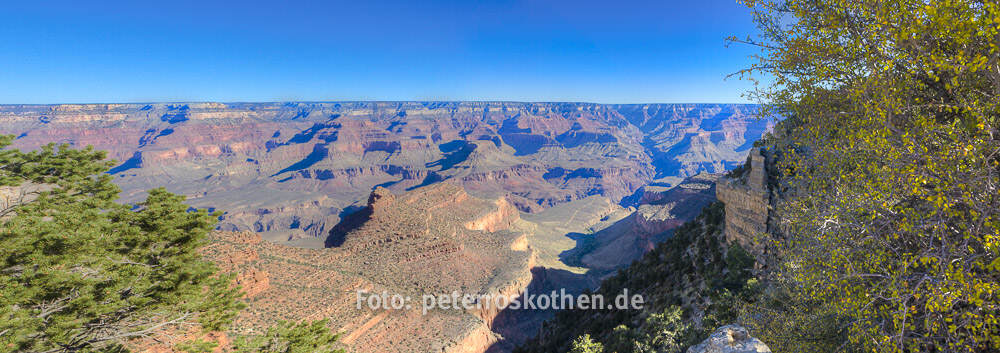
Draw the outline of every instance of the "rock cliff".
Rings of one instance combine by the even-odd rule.
[[[744,165],[718,180],[713,188],[696,186],[700,184],[711,185],[715,179],[706,180],[696,177],[670,190],[685,190],[680,187],[691,182],[688,192],[696,188],[721,200],[703,208],[695,219],[674,229],[669,237],[629,266],[604,279],[598,292],[607,296],[628,289],[643,296],[650,305],[639,311],[604,312],[600,311],[572,310],[559,313],[554,320],[545,324],[537,336],[518,348],[517,352],[568,352],[572,341],[586,333],[603,344],[619,343],[623,332],[641,331],[646,324],[641,318],[678,307],[683,310],[682,320],[690,326],[682,346],[689,347],[688,353],[755,352],[770,352],[766,345],[750,336],[744,328],[737,326],[723,326],[714,332],[708,331],[722,323],[739,321],[737,307],[743,304],[741,297],[753,297],[758,289],[754,272],[767,263],[768,255],[759,237],[768,231],[770,190],[767,169],[768,156],[757,148],[753,148]],[[671,195],[654,185],[639,190],[632,198],[640,203],[639,210],[622,220],[634,223],[619,222],[624,229],[639,229],[639,231],[615,231],[619,234],[639,233],[643,228],[666,224],[658,219],[663,210],[655,206],[670,204]],[[584,262],[613,256],[596,257],[603,250],[597,250],[583,257]],[[610,233],[616,227],[609,227],[601,232]],[[683,206],[682,210],[697,209]],[[696,203],[697,198],[686,197]]]
[[[341,217],[365,205],[364,200],[375,186],[383,186],[396,193],[450,179],[474,195],[492,198],[503,196],[521,211],[531,212],[596,195],[618,202],[646,185],[672,186],[700,172],[721,172],[740,163],[751,143],[772,126],[772,121],[753,119],[753,106],[702,104],[605,105],[584,103],[440,102],[344,102],[336,103],[187,103],[50,105],[0,105],[0,133],[17,135],[14,148],[31,149],[50,142],[65,142],[80,147],[91,145],[109,152],[119,163],[111,172],[124,191],[123,202],[140,200],[145,190],[159,186],[187,196],[192,206],[225,210],[219,229],[230,231],[254,231],[273,241],[286,241],[305,246],[318,246]]]
[[[186,195],[193,206],[225,211],[215,240],[204,252],[226,271],[234,272],[250,306],[236,321],[241,333],[253,333],[278,320],[331,318],[345,345],[358,352],[479,352],[489,349],[504,351],[528,338],[551,313],[510,314],[496,308],[468,311],[360,310],[354,305],[357,289],[412,295],[458,293],[520,295],[531,285],[543,290],[570,286],[576,292],[595,288],[599,278],[643,256],[713,199],[715,175],[738,164],[752,142],[771,126],[769,121],[754,120],[747,105],[617,105],[542,103],[347,102],[232,104],[209,103],[29,106],[0,106],[0,132],[18,135],[14,148],[30,149],[53,141],[108,150],[120,163],[109,172],[123,189],[123,202],[140,200],[147,188],[158,186]],[[684,303],[703,304],[704,299],[681,296]],[[721,190],[730,200],[737,193]]]
[[[327,249],[298,248],[260,240],[258,235],[248,232],[216,232],[213,241],[203,252],[225,271],[237,273],[236,280],[244,289],[249,306],[236,320],[235,326],[242,333],[258,332],[276,321],[330,318],[335,331],[343,333],[342,343],[354,352],[483,352],[500,339],[491,326],[498,309],[462,310],[433,309],[423,315],[421,299],[424,294],[438,295],[453,293],[518,295],[532,279],[531,268],[535,266],[533,250],[524,243],[525,234],[508,230],[504,225],[515,222],[517,215],[505,201],[481,199],[469,195],[459,186],[445,181],[397,195],[384,188],[378,188],[370,194],[365,209],[354,213],[334,228],[334,233],[342,232],[341,241]],[[385,310],[357,306],[358,289],[377,295],[383,292],[411,296],[413,307]]]
[[[630,215],[611,225],[590,235],[578,235],[578,246],[563,255],[569,262],[601,271],[610,271],[628,265],[671,235],[671,231],[686,222],[696,218],[701,209],[715,200],[715,181],[719,178],[719,174],[700,174],[686,179],[675,187],[664,190],[657,188],[645,188],[639,192],[644,195],[644,201]]]
[[[585,333],[607,346],[622,337],[619,325],[630,330],[645,330],[647,323],[645,318],[677,306],[683,309],[683,319],[696,334],[687,338],[697,341],[678,342],[686,346],[693,346],[710,333],[705,321],[710,317],[726,320],[735,320],[718,306],[727,294],[745,286],[753,260],[746,261],[726,243],[723,228],[724,218],[722,204],[715,202],[704,208],[696,218],[673,230],[673,234],[630,265],[605,278],[595,292],[607,297],[613,297],[627,289],[630,294],[640,294],[647,304],[640,310],[564,310],[542,327],[537,336],[518,348],[515,352],[531,353],[568,352],[573,341]]]
[[[767,231],[767,225],[769,214],[769,193],[767,184],[766,161],[765,157],[758,148],[753,148],[749,155],[749,170],[745,170],[739,177],[732,178],[726,177],[719,180],[716,189],[717,198],[725,204],[725,233],[727,241],[738,243],[746,249],[751,250],[756,253],[763,253],[764,245],[757,239]]]

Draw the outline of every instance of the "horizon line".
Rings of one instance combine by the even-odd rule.
[[[230,101],[196,100],[187,101],[179,100],[175,101],[143,101],[121,102],[55,103],[0,103],[0,106],[47,106],[70,105],[98,105],[121,104],[160,104],[203,103],[232,104],[265,104],[298,103],[314,104],[337,103],[506,103],[529,104],[583,104],[606,105],[651,105],[655,104],[696,105],[761,105],[759,103],[715,102],[649,102],[627,103],[606,103],[583,101],[530,101],[508,100],[294,100],[252,101]]]

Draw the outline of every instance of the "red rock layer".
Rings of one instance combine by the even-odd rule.
[[[124,189],[123,201],[140,201],[145,190],[160,186],[188,196],[191,204],[225,211],[220,230],[250,230],[276,241],[323,237],[352,207],[361,206],[371,189],[380,185],[400,194],[417,186],[451,179],[476,195],[492,198],[504,195],[519,210],[531,212],[597,194],[619,201],[655,178],[671,184],[702,171],[717,172],[741,162],[749,142],[757,139],[770,125],[770,121],[753,119],[751,105],[600,105],[596,104],[471,102],[451,103],[419,102],[346,102],[342,103],[195,103],[64,105],[0,105],[0,132],[19,136],[13,147],[31,149],[50,142],[66,142],[80,147],[90,145],[105,150],[121,164],[112,170],[118,184]]]

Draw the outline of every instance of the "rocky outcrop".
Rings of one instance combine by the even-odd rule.
[[[480,325],[474,328],[459,341],[455,343],[443,348],[443,353],[481,353],[485,352],[494,344],[499,340],[499,337],[486,326]]]
[[[675,218],[670,213],[668,208],[662,207],[658,207],[654,205],[641,205],[635,212],[635,216],[636,227],[639,232],[646,234],[658,234],[681,225],[685,220]]]
[[[510,282],[527,274],[531,264],[530,249],[518,245],[524,235],[506,230],[516,218],[518,212],[502,199],[490,201],[470,196],[460,186],[447,182],[443,182],[396,195],[383,188],[376,189],[369,198],[369,204],[365,209],[349,216],[331,232],[327,245],[355,254],[349,258],[353,269],[376,276],[379,282],[420,291],[435,289],[473,288],[484,285],[492,290],[506,288]],[[428,262],[438,267],[424,268],[416,265]],[[504,276],[494,277],[498,270]]]
[[[50,190],[53,186],[44,184],[37,184],[30,182],[25,182],[20,185],[14,186],[0,186],[0,213],[5,213],[13,208],[31,201],[35,199],[40,192]]]
[[[251,298],[268,289],[270,284],[269,275],[266,271],[262,271],[251,267],[248,271],[238,274],[235,279],[235,283],[240,286],[244,294],[243,295],[244,298]]]
[[[594,292],[609,297],[628,291],[642,296],[647,304],[642,310],[565,310],[541,329],[536,338],[525,343],[519,351],[535,353],[561,352],[567,350],[578,337],[587,334],[604,343],[617,339],[622,334],[616,328],[620,325],[641,330],[646,329],[659,329],[642,323],[650,315],[681,307],[683,321],[699,331],[704,328],[706,314],[718,317],[720,313],[731,308],[721,308],[727,304],[716,299],[712,293],[722,288],[722,274],[734,269],[726,259],[728,246],[722,233],[724,219],[722,205],[712,201],[694,220],[673,230],[670,236],[630,265],[604,278],[599,288]]]
[[[471,230],[478,230],[490,232],[494,232],[502,230],[509,229],[513,223],[519,219],[519,212],[517,208],[505,199],[501,198],[495,201],[496,209],[485,213],[474,220],[467,222],[464,226]]]
[[[769,194],[766,182],[765,158],[757,147],[750,151],[750,165],[746,175],[742,179],[726,178],[720,179],[717,185],[716,192],[717,198],[725,204],[725,234],[728,242],[738,243],[745,248],[760,254],[763,250],[763,245],[756,239],[767,231],[767,222],[769,214]]]
[[[684,178],[703,172],[721,172],[738,164],[748,145],[770,127],[770,121],[753,119],[753,105],[682,104],[605,105],[582,103],[442,102],[335,102],[327,103],[212,103],[0,105],[0,134],[15,134],[14,148],[33,149],[50,142],[64,142],[80,147],[92,145],[120,162],[111,171],[126,203],[142,200],[145,190],[161,186],[187,197],[191,206],[224,210],[220,230],[258,232],[267,240],[300,244],[325,236],[343,217],[363,204],[370,191],[380,185],[398,194],[447,179],[460,184],[473,195],[493,199],[502,196],[521,211],[532,212],[597,195],[617,201],[650,184],[674,186]]]
[[[749,335],[748,331],[744,327],[737,325],[726,325],[716,330],[709,338],[697,345],[690,347],[686,353],[771,353],[770,349],[761,341]]]
[[[385,188],[377,188],[369,194],[367,206],[349,216],[333,229],[342,235],[340,244],[324,249],[297,248],[265,241],[251,232],[214,232],[212,243],[202,251],[224,271],[238,274],[235,282],[243,287],[248,306],[235,321],[234,328],[241,333],[256,333],[279,320],[307,320],[330,318],[333,329],[344,334],[342,344],[354,352],[483,352],[502,338],[493,331],[493,323],[500,309],[487,306],[467,310],[463,308],[421,310],[423,295],[449,295],[453,292],[476,295],[504,295],[512,297],[522,293],[533,279],[531,270],[535,265],[535,252],[528,243],[526,234],[504,228],[505,224],[517,221],[517,210],[503,199],[482,199],[467,194],[458,184],[443,182],[396,194]],[[388,310],[357,306],[358,289],[379,295],[383,292],[412,296],[414,306]]]
[[[715,200],[713,193],[716,181],[721,177],[717,174],[702,173],[686,179],[675,187],[666,189],[653,187],[644,187],[642,191],[642,197],[635,215],[636,223],[640,231],[649,234],[658,234],[670,230],[695,217],[705,205]]]
[[[715,181],[719,178],[718,174],[703,173],[686,179],[677,186],[656,192],[641,189],[642,199],[649,203],[639,204],[634,213],[610,226],[597,232],[589,238],[584,238],[576,248],[568,252],[570,258],[577,258],[586,267],[603,270],[613,270],[627,265],[644,254],[670,235],[670,231],[695,218],[702,208],[715,200]]]

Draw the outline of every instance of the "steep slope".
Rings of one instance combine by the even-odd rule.
[[[574,234],[577,245],[561,254],[561,258],[564,262],[606,273],[627,265],[655,247],[658,243],[671,236],[672,230],[695,218],[702,208],[715,200],[715,181],[719,178],[719,174],[699,174],[685,180],[675,187],[669,188],[653,186],[646,186],[637,193],[641,198],[640,203],[634,212],[606,227],[588,234]]]
[[[595,196],[555,206],[535,214],[527,214],[514,226],[528,234],[528,244],[537,255],[533,278],[528,290],[532,293],[548,293],[565,290],[570,296],[595,289],[603,278],[641,257],[659,242],[669,238],[675,228],[695,218],[702,207],[714,201],[714,182],[719,175],[703,174],[688,179],[674,188],[653,187],[643,193],[650,197],[642,202],[638,211],[633,207],[624,208],[603,197]],[[491,347],[490,352],[508,352],[532,337],[541,329],[541,323],[553,317],[558,310],[507,310],[500,313],[493,328],[505,338]]]
[[[121,163],[111,171],[123,191],[123,201],[138,201],[145,190],[158,185],[188,196],[193,206],[225,210],[221,230],[252,230],[270,240],[317,247],[342,216],[364,206],[364,200],[376,185],[397,193],[449,179],[476,195],[491,198],[503,196],[520,210],[531,212],[596,195],[618,202],[646,184],[674,186],[684,178],[702,172],[720,172],[740,162],[748,142],[757,139],[772,123],[767,120],[756,121],[751,115],[754,106],[681,104],[611,105],[579,103],[444,102],[345,102],[337,103],[182,103],[160,104],[0,105],[0,133],[18,135],[14,148],[31,149],[52,141],[107,150]]]
[[[681,351],[707,338],[717,326],[736,322],[739,306],[757,301],[762,288],[753,275],[753,270],[767,264],[766,255],[755,237],[769,229],[768,176],[765,156],[755,147],[750,152],[745,164],[725,176],[714,175],[691,178],[673,195],[646,190],[637,194],[643,202],[655,205],[670,205],[679,200],[688,205],[678,209],[680,218],[697,211],[696,204],[706,202],[715,194],[721,202],[714,202],[699,210],[696,218],[673,230],[672,235],[629,266],[604,280],[596,292],[606,297],[612,297],[626,290],[641,295],[645,300],[645,307],[640,310],[569,310],[560,312],[555,319],[545,324],[536,337],[519,347],[518,352],[566,352],[574,339],[587,333],[618,353],[645,352],[636,343],[650,344],[647,331],[663,331],[662,318],[678,312],[681,325],[674,325],[669,333],[676,344],[669,351]],[[643,218],[660,212],[635,212],[632,217]]]
[[[625,332],[643,331],[648,317],[679,307],[683,312],[683,320],[692,324],[694,328],[678,339],[688,347],[704,339],[717,325],[735,319],[729,303],[720,304],[729,299],[729,293],[739,293],[747,284],[754,261],[740,247],[727,245],[723,232],[724,216],[722,203],[714,203],[704,209],[698,217],[675,230],[674,234],[627,268],[604,280],[596,292],[607,298],[612,298],[626,290],[644,296],[646,306],[641,310],[565,310],[558,313],[554,320],[545,324],[537,337],[522,345],[516,352],[567,352],[573,339],[588,333],[601,343],[612,344]],[[624,324],[623,329],[615,329]]]
[[[505,230],[518,216],[501,200],[485,200],[472,197],[451,183],[440,183],[396,196],[381,188],[373,193],[364,219],[352,218],[355,222],[338,226],[347,232],[340,246],[328,249],[310,249],[291,247],[264,241],[255,234],[247,232],[218,232],[205,253],[225,270],[238,273],[237,281],[246,288],[249,306],[238,318],[235,325],[241,332],[252,333],[275,321],[330,318],[335,329],[344,334],[342,342],[354,352],[481,352],[498,339],[491,329],[496,312],[434,309],[422,316],[419,300],[423,294],[449,294],[454,291],[473,294],[502,293],[515,296],[531,281],[532,253],[522,243],[525,235]],[[417,298],[414,307],[385,310],[357,306],[358,289],[378,294],[385,291]]]

